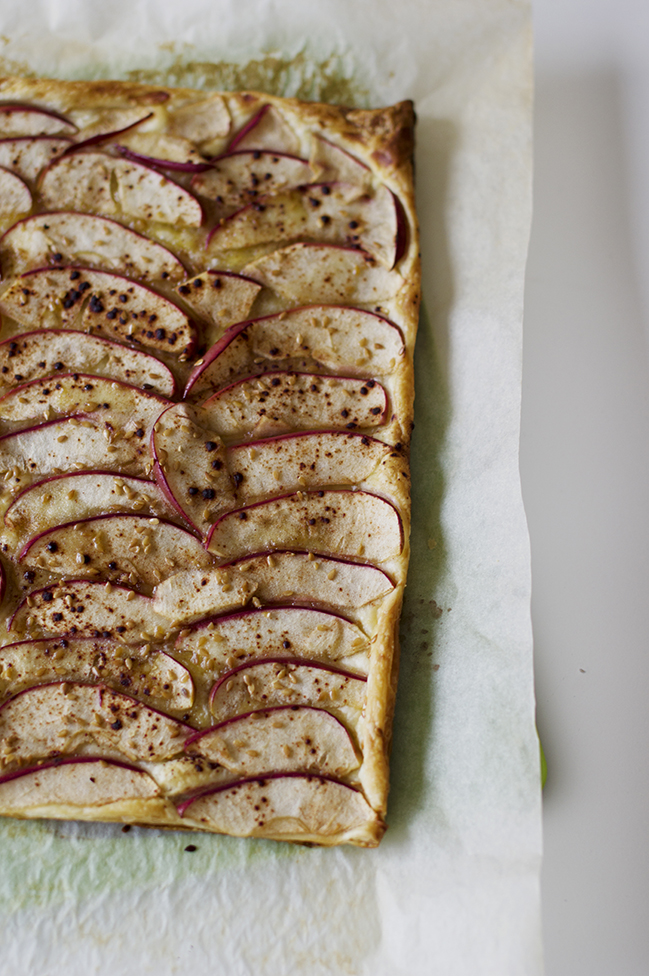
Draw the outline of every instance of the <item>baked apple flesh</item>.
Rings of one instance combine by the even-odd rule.
[[[126,158],[116,157],[94,151],[84,151],[65,155],[54,161],[41,173],[38,188],[44,207],[96,212],[109,217],[121,215],[134,219],[190,227],[200,227],[203,217],[202,209],[197,199],[185,188],[162,175],[158,170]]]
[[[228,152],[247,150],[267,150],[271,152],[295,155],[299,153],[300,145],[298,138],[280,111],[269,103],[261,107],[233,137],[228,147]]]
[[[250,776],[270,771],[277,772],[301,771],[339,777],[346,776],[359,766],[359,759],[347,729],[336,717],[320,708],[288,705],[256,711],[227,720],[216,727],[190,737],[185,744],[185,751],[191,756],[198,756],[220,765],[239,776]]]
[[[379,263],[369,254],[356,248],[327,244],[301,242],[277,249],[245,265],[242,272],[268,287],[285,300],[297,304],[309,302],[347,305],[361,303],[375,305],[393,298],[405,283],[400,273]]]
[[[220,213],[233,212],[263,196],[313,182],[313,172],[307,160],[277,152],[254,150],[240,150],[220,157],[212,162],[210,169],[196,175],[190,185],[195,192],[217,203]]]
[[[179,525],[143,515],[116,514],[98,516],[65,524],[43,532],[27,542],[18,556],[19,563],[25,567],[45,569],[51,575],[99,578],[117,583],[128,583],[133,586],[153,587],[166,578],[173,575],[186,565],[208,568],[214,563],[198,538]]]
[[[10,170],[29,182],[35,181],[41,170],[73,144],[70,138],[42,136],[38,137],[23,136],[12,138],[0,138],[0,166]]]
[[[30,480],[60,473],[99,469],[137,476],[145,476],[152,466],[145,428],[137,428],[133,437],[121,436],[113,443],[114,426],[109,420],[89,419],[86,413],[40,424],[30,428],[25,428],[0,437],[0,473],[11,472],[10,488],[25,487]]]
[[[139,438],[145,438],[149,435],[158,416],[169,404],[169,400],[121,381],[82,373],[69,373],[33,380],[15,387],[0,397],[0,424],[6,426],[41,419],[52,419],[54,415],[64,415],[83,414],[106,422],[113,430],[113,440],[138,438],[137,431],[143,431]]]
[[[212,395],[200,406],[199,415],[205,418],[209,427],[225,437],[250,436],[268,436],[299,430],[342,428],[350,429],[374,427],[384,423],[387,409],[387,399],[384,388],[375,381],[366,382],[355,378],[280,371],[274,371],[240,380]]]
[[[18,606],[9,622],[8,634],[30,639],[34,638],[63,636],[72,637],[96,636],[123,641],[128,644],[163,640],[171,627],[169,621],[155,613],[152,599],[127,587],[85,580],[67,580],[33,591]]]
[[[262,658],[298,657],[326,661],[336,661],[366,654],[370,645],[370,640],[359,627],[339,615],[309,608],[288,606],[249,610],[201,621],[179,635],[175,645],[175,652],[193,662],[199,662],[203,669],[213,674],[219,674],[239,663]]]
[[[253,550],[295,549],[380,563],[400,555],[403,547],[403,534],[400,518],[394,506],[379,496],[360,490],[322,490],[309,492],[300,492],[261,502],[225,513],[213,526],[207,540],[207,548],[218,557],[229,559],[240,557]]]
[[[77,132],[77,127],[73,122],[57,112],[23,102],[6,102],[0,106],[0,135],[7,137],[16,136],[38,136],[62,134],[72,135]]]
[[[0,297],[0,310],[24,328],[78,329],[101,334],[174,355],[191,354],[196,342],[196,328],[184,311],[168,299],[149,288],[121,275],[79,267],[39,268],[21,275]],[[165,371],[161,363],[157,372]]]
[[[371,565],[318,556],[306,552],[283,551],[254,554],[209,571],[187,570],[162,582],[156,589],[153,604],[155,613],[180,626],[214,614],[225,613],[245,606],[252,598],[258,606],[269,604],[311,606],[319,609],[355,612],[393,592],[394,584],[383,571]]]
[[[35,215],[20,221],[7,230],[0,240],[0,256],[3,276],[15,275],[27,270],[72,263],[86,265],[143,280],[163,279],[180,280],[186,277],[186,272],[181,262],[167,248],[113,220],[91,214],[68,211],[60,211]]]
[[[25,641],[0,647],[0,664],[4,672],[0,678],[0,697],[2,701],[29,687],[62,680],[77,682],[101,682],[163,711],[184,713],[192,706],[194,695],[194,686],[189,671],[169,655],[146,647],[127,647],[118,642],[99,638],[60,639]]]
[[[0,809],[5,813],[16,811],[22,815],[29,810],[41,811],[49,807],[102,807],[112,804],[153,799],[159,797],[161,792],[155,781],[148,773],[127,764],[100,758],[89,757],[51,762],[13,772],[0,778]]]
[[[209,239],[210,248],[220,250],[253,247],[264,244],[303,239],[360,248],[390,270],[395,264],[397,249],[398,224],[395,197],[386,186],[380,185],[372,195],[353,183],[314,184],[259,197],[256,201],[231,215],[214,228]]]
[[[175,379],[170,369],[153,356],[140,350],[129,348],[119,343],[73,330],[43,329],[19,334],[0,342],[0,388],[45,377],[76,372],[89,373],[118,380],[165,397],[173,397],[175,390]]]
[[[48,759],[72,755],[156,762],[171,759],[182,754],[185,740],[194,730],[189,726],[103,684],[87,684],[67,681],[33,687],[16,694],[0,707],[0,733],[3,739],[12,741],[11,751],[14,761],[23,762],[37,759]]]
[[[194,411],[185,404],[175,404],[160,415],[152,431],[151,450],[154,461],[153,475],[162,492],[177,512],[205,537],[219,512],[236,505],[227,462],[226,451],[222,441],[215,433],[196,423]]]
[[[389,445],[368,435],[343,431],[316,431],[287,434],[237,445],[228,449],[228,466],[238,487],[237,497],[244,500],[285,492],[328,485],[355,485],[366,481],[393,452]]]
[[[368,378],[391,374],[406,354],[403,339],[398,328],[384,317],[361,309],[327,305],[310,305],[259,318],[233,326],[218,340],[191,372],[185,390],[185,397],[199,398],[228,385],[233,381],[252,373],[259,373],[300,363],[315,364],[324,371],[331,370]]]
[[[20,493],[7,508],[4,517],[5,525],[25,539],[33,537],[39,533],[71,521],[119,512],[168,518],[177,515],[157,485],[147,480],[104,471],[95,471],[78,474],[72,473],[55,476],[36,483]]]
[[[260,284],[247,277],[230,272],[211,270],[197,275],[187,280],[176,288],[176,293],[200,318],[218,330],[224,330],[234,324],[243,321],[247,316],[261,288]]]
[[[310,165],[318,182],[345,182],[355,184],[367,190],[371,185],[372,179],[372,173],[369,167],[348,151],[315,133],[311,143]]]
[[[273,659],[249,662],[227,672],[218,679],[210,693],[210,710],[218,722],[259,709],[281,705],[288,706],[310,705],[317,708],[332,709],[349,718],[357,719],[364,706],[367,678],[315,662],[305,663],[301,660]]]
[[[279,773],[240,781],[204,792],[178,805],[178,813],[190,823],[218,832],[241,837],[269,837],[297,841],[306,838],[326,845],[328,837],[335,841],[361,834],[360,843],[375,847],[380,820],[359,791],[335,780],[310,774],[293,774]]]
[[[28,187],[19,176],[7,169],[0,167],[0,216],[5,217],[27,213],[32,208],[32,196]]]

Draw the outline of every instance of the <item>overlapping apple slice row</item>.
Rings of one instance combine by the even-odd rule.
[[[0,709],[0,724],[5,745],[3,764],[13,769],[22,763],[33,764],[22,773],[34,775],[33,762],[74,755],[76,759],[92,756],[121,763],[161,763],[179,758],[184,753],[217,765],[233,777],[264,774],[317,773],[319,777],[345,777],[359,766],[359,754],[348,731],[335,713],[361,709],[363,679],[338,670],[295,662],[262,662],[255,667],[279,667],[278,674],[296,674],[326,697],[327,690],[332,700],[326,711],[322,706],[286,704],[273,705],[273,692],[256,712],[237,710],[239,696],[226,696],[230,718],[201,733],[106,686],[67,681],[37,686],[14,694]],[[293,697],[314,698],[313,688],[293,690]],[[11,776],[0,779],[0,806],[4,803],[2,784],[17,777]],[[212,698],[218,700],[221,682],[216,684]],[[20,644],[8,649],[16,655]],[[84,806],[93,799],[86,796]]]
[[[231,702],[228,710],[236,714],[202,733],[106,686],[69,681],[33,687],[14,695],[0,709],[0,723],[4,744],[3,765],[13,771],[0,779],[0,806],[7,807],[30,791],[40,770],[33,765],[35,759],[44,762],[74,756],[76,763],[92,757],[108,762],[109,767],[121,767],[126,762],[144,764],[149,774],[156,778],[155,764],[177,760],[184,754],[207,761],[212,768],[221,767],[227,779],[262,775],[273,779],[299,774],[295,786],[307,781],[306,773],[344,787],[338,780],[357,769],[361,758],[344,724],[330,710],[310,705],[277,705],[237,714]],[[358,689],[348,686],[363,685],[362,680],[345,672],[294,663],[290,674],[308,672],[312,683],[329,692],[333,700],[343,687],[343,700],[337,704],[339,712],[360,707]],[[49,773],[50,789],[38,791],[37,806],[59,803],[86,805],[99,799],[66,772],[60,778]],[[140,798],[160,794],[151,786],[143,788],[137,764],[131,770],[122,799],[131,797],[133,787]],[[200,798],[219,794],[219,781],[225,777],[216,771],[216,786],[200,792]],[[178,804],[181,816],[198,796]],[[265,665],[280,664],[285,673],[289,662],[261,662]],[[339,793],[353,803],[354,792]],[[205,805],[199,803],[191,815]],[[5,784],[15,782],[8,791]],[[25,775],[21,784],[14,781]]]
[[[0,467],[4,470],[38,471],[40,475],[102,464],[127,474],[143,475],[155,464],[155,478],[179,512],[194,525],[197,506],[215,499],[214,512],[236,507],[237,496],[250,499],[323,484],[359,484],[368,479],[374,470],[399,454],[383,442],[361,435],[339,431],[303,432],[226,448],[217,436],[194,421],[191,409],[117,380],[77,373],[29,381],[0,397],[0,425],[10,431],[0,437]],[[26,428],[36,418],[55,414],[65,417]],[[213,414],[210,402],[197,413],[202,419]],[[331,419],[326,400],[322,401],[325,421]],[[211,511],[202,526],[214,520]],[[370,397],[371,387],[360,385]],[[54,490],[62,491],[66,485],[57,485]]]
[[[361,309],[336,305],[312,304],[232,325],[217,341],[204,357],[195,364],[186,385],[184,397],[199,400],[250,374],[281,370],[341,373],[345,375],[369,379],[386,376],[394,372],[404,360],[405,348],[400,330],[384,316]]]

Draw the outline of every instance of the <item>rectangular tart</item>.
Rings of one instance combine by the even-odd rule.
[[[410,101],[379,110],[354,110],[251,93],[218,93],[111,82],[67,82],[10,78],[0,81],[0,502],[1,506],[0,813],[7,816],[113,821],[323,844],[377,845],[385,829],[390,738],[398,659],[398,623],[409,555],[409,448],[413,411],[413,351],[419,309],[420,276],[412,165],[414,113]]]

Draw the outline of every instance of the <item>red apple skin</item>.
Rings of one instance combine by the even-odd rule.
[[[396,267],[404,255],[407,249],[409,234],[408,224],[404,208],[398,196],[391,191],[393,197],[395,206],[397,227],[394,262],[392,267]]]
[[[261,120],[270,107],[270,103],[266,103],[234,136],[230,142],[227,149],[227,154],[232,154],[236,149],[239,144],[244,138]]]
[[[152,118],[154,113],[149,111],[149,113],[132,123],[119,129],[110,132],[97,134],[70,146],[62,155],[69,155],[86,149],[94,145],[109,141],[132,130]]]
[[[19,101],[7,102],[0,104],[0,115],[7,115],[13,112],[23,112],[39,114],[58,121],[62,124],[62,129],[70,133],[74,133],[78,131],[78,127],[63,115],[53,110]]]
[[[68,757],[21,768],[0,776],[0,785],[16,779],[42,770],[65,765],[80,764],[106,763],[112,766],[116,766],[130,770],[139,773],[143,771],[137,767],[125,762],[113,758],[107,759],[91,756],[81,756],[77,757]]]
[[[120,155],[130,160],[152,168],[169,170],[186,173],[201,173],[211,169],[211,163],[207,161],[203,163],[183,162],[148,156],[134,151],[125,146],[116,146],[115,149]]]

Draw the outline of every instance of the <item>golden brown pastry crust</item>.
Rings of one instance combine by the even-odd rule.
[[[360,620],[372,638],[365,707],[360,735],[363,758],[357,782],[373,811],[366,821],[346,831],[322,832],[286,827],[278,832],[262,827],[252,835],[328,845],[346,842],[375,847],[383,832],[388,790],[388,760],[398,664],[398,627],[409,554],[410,507],[407,457],[413,418],[413,355],[420,300],[420,271],[412,167],[414,113],[411,101],[376,110],[361,110],[283,99],[255,92],[215,93],[118,82],[70,82],[8,78],[0,81],[0,102],[26,102],[82,121],[89,132],[103,113],[140,108],[154,113],[163,132],[171,125],[176,113],[186,107],[219,98],[231,121],[227,132],[210,138],[211,153],[223,151],[234,134],[265,105],[271,105],[289,125],[301,146],[300,156],[309,158],[309,146],[318,135],[360,160],[371,172],[373,186],[387,185],[402,206],[407,232],[405,248],[392,274],[402,276],[397,292],[375,307],[400,328],[404,341],[404,354],[395,371],[381,379],[389,393],[392,417],[375,435],[395,448],[379,474],[360,486],[390,499],[397,507],[403,526],[404,543],[401,553],[381,566],[396,583],[391,593],[358,615],[350,611],[349,618]],[[0,811],[16,816],[44,816],[93,820],[121,820],[165,827],[207,829],[211,827],[179,817],[172,800],[158,798],[113,804],[108,808],[62,804]],[[157,239],[174,251],[184,248],[183,258],[193,254],[185,236],[175,249],[173,235],[163,239],[158,232]],[[10,587],[3,614],[16,607],[16,591]],[[202,269],[196,248],[191,266],[194,273]],[[17,639],[11,635],[3,643]]]

